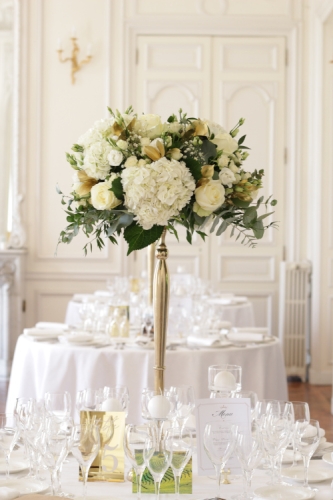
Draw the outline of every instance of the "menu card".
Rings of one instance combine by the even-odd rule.
[[[239,430],[251,431],[251,407],[249,398],[218,398],[214,399],[201,399],[196,401],[196,417],[197,439],[198,467],[198,474],[204,476],[211,475],[215,475],[215,470],[204,448],[203,440],[204,432],[206,424],[218,422],[226,422],[237,425]],[[226,469],[230,469],[232,473],[238,473],[240,469],[239,462],[233,454],[226,464]]]

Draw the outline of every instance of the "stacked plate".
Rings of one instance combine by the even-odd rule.
[[[67,334],[59,335],[58,338],[60,343],[65,344],[72,346],[107,346],[109,343],[107,338],[103,335],[96,335],[83,331],[72,331]]]
[[[39,322],[32,328],[28,328],[24,329],[23,334],[26,337],[32,340],[39,341],[53,341],[57,340],[59,335],[67,331],[68,331],[68,325],[63,323],[43,322]]]

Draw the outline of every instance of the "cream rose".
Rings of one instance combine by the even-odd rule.
[[[91,205],[98,210],[109,210],[114,208],[122,203],[114,194],[110,189],[110,182],[101,182],[92,187],[91,192]]]
[[[122,150],[126,150],[128,148],[128,144],[127,141],[122,140],[118,140],[117,142],[117,146]]]
[[[218,160],[217,162],[219,167],[222,168],[227,167],[230,160],[228,156],[229,155],[223,154],[218,158]]]
[[[229,133],[225,132],[223,133],[219,133],[210,141],[217,145],[217,150],[219,151],[224,150],[222,151],[226,154],[232,154],[238,147],[238,143]]]
[[[125,167],[127,167],[136,166],[138,162],[137,157],[135,156],[131,156],[128,158],[127,159],[125,163]]]
[[[123,155],[121,151],[115,150],[111,150],[107,158],[111,166],[119,166],[123,160]]]
[[[204,210],[210,213],[214,211],[222,205],[225,199],[225,190],[223,186],[219,180],[210,180],[210,181],[199,187],[195,191],[195,196],[197,204]]]

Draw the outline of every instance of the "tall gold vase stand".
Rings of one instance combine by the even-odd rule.
[[[154,368],[155,374],[155,391],[163,394],[164,386],[165,355],[166,345],[167,327],[169,303],[169,295],[170,291],[169,286],[169,278],[166,260],[168,256],[168,251],[165,243],[166,233],[166,229],[164,229],[158,245],[156,251],[157,264],[155,270],[153,286],[153,299],[154,321],[155,364]]]

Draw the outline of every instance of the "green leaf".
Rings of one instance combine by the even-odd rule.
[[[271,206],[276,206],[278,202],[276,201],[278,200],[273,199],[275,200],[273,200],[270,202]]]
[[[263,237],[264,233],[264,228],[262,220],[258,220],[253,224],[252,228],[254,235],[257,239],[261,239]]]
[[[220,217],[218,216],[216,216],[210,229],[210,233],[213,233],[220,220]]]
[[[58,185],[57,183],[56,188],[56,190],[58,194],[63,194]]]
[[[250,205],[251,201],[245,201],[235,197],[236,198],[232,198],[232,201],[235,206],[242,208],[246,208]]]
[[[207,217],[201,216],[200,216],[196,213],[195,212],[193,213],[194,217],[195,223],[201,227],[204,222],[206,218]]]
[[[216,154],[217,146],[206,138],[201,136],[201,139],[203,139],[203,143],[201,146],[201,150],[204,155],[205,161],[207,164],[210,157],[211,158],[215,158]]]
[[[205,237],[207,237],[207,234],[201,231],[197,230],[196,232],[198,233],[203,240],[204,241],[205,241]]]
[[[216,233],[217,236],[219,236],[227,229],[228,225],[229,225],[227,220],[223,220],[223,221],[219,227]]]
[[[275,212],[269,212],[271,213],[267,213],[262,215],[257,218],[258,222],[260,220],[262,220],[269,216],[273,214]]]
[[[127,255],[128,255],[135,250],[139,250],[146,247],[160,238],[164,229],[164,226],[154,225],[150,230],[145,230],[135,222],[129,226],[125,228],[124,233],[124,237],[128,244],[128,250]]]
[[[256,207],[252,207],[254,206],[247,208],[243,216],[243,221],[245,225],[249,225],[250,224],[257,219],[257,211]]]
[[[257,208],[259,208],[260,204],[263,202],[264,198],[262,195],[257,201],[257,205],[256,203]]]
[[[187,230],[186,233],[186,239],[190,245],[191,243],[192,245],[192,236],[191,232]]]
[[[190,171],[195,180],[196,181],[197,181],[202,177],[201,172],[201,167],[200,163],[192,158],[187,158],[183,161],[185,161],[187,167]]]
[[[126,227],[131,225],[133,221],[134,217],[134,215],[130,213],[122,213],[118,221],[118,228]]]
[[[242,145],[246,137],[246,135],[243,136],[239,139],[238,144],[239,146]]]
[[[124,196],[123,185],[122,187],[121,179],[122,178],[118,177],[117,178],[113,180],[111,189],[112,189],[113,192],[117,199],[122,200]]]

